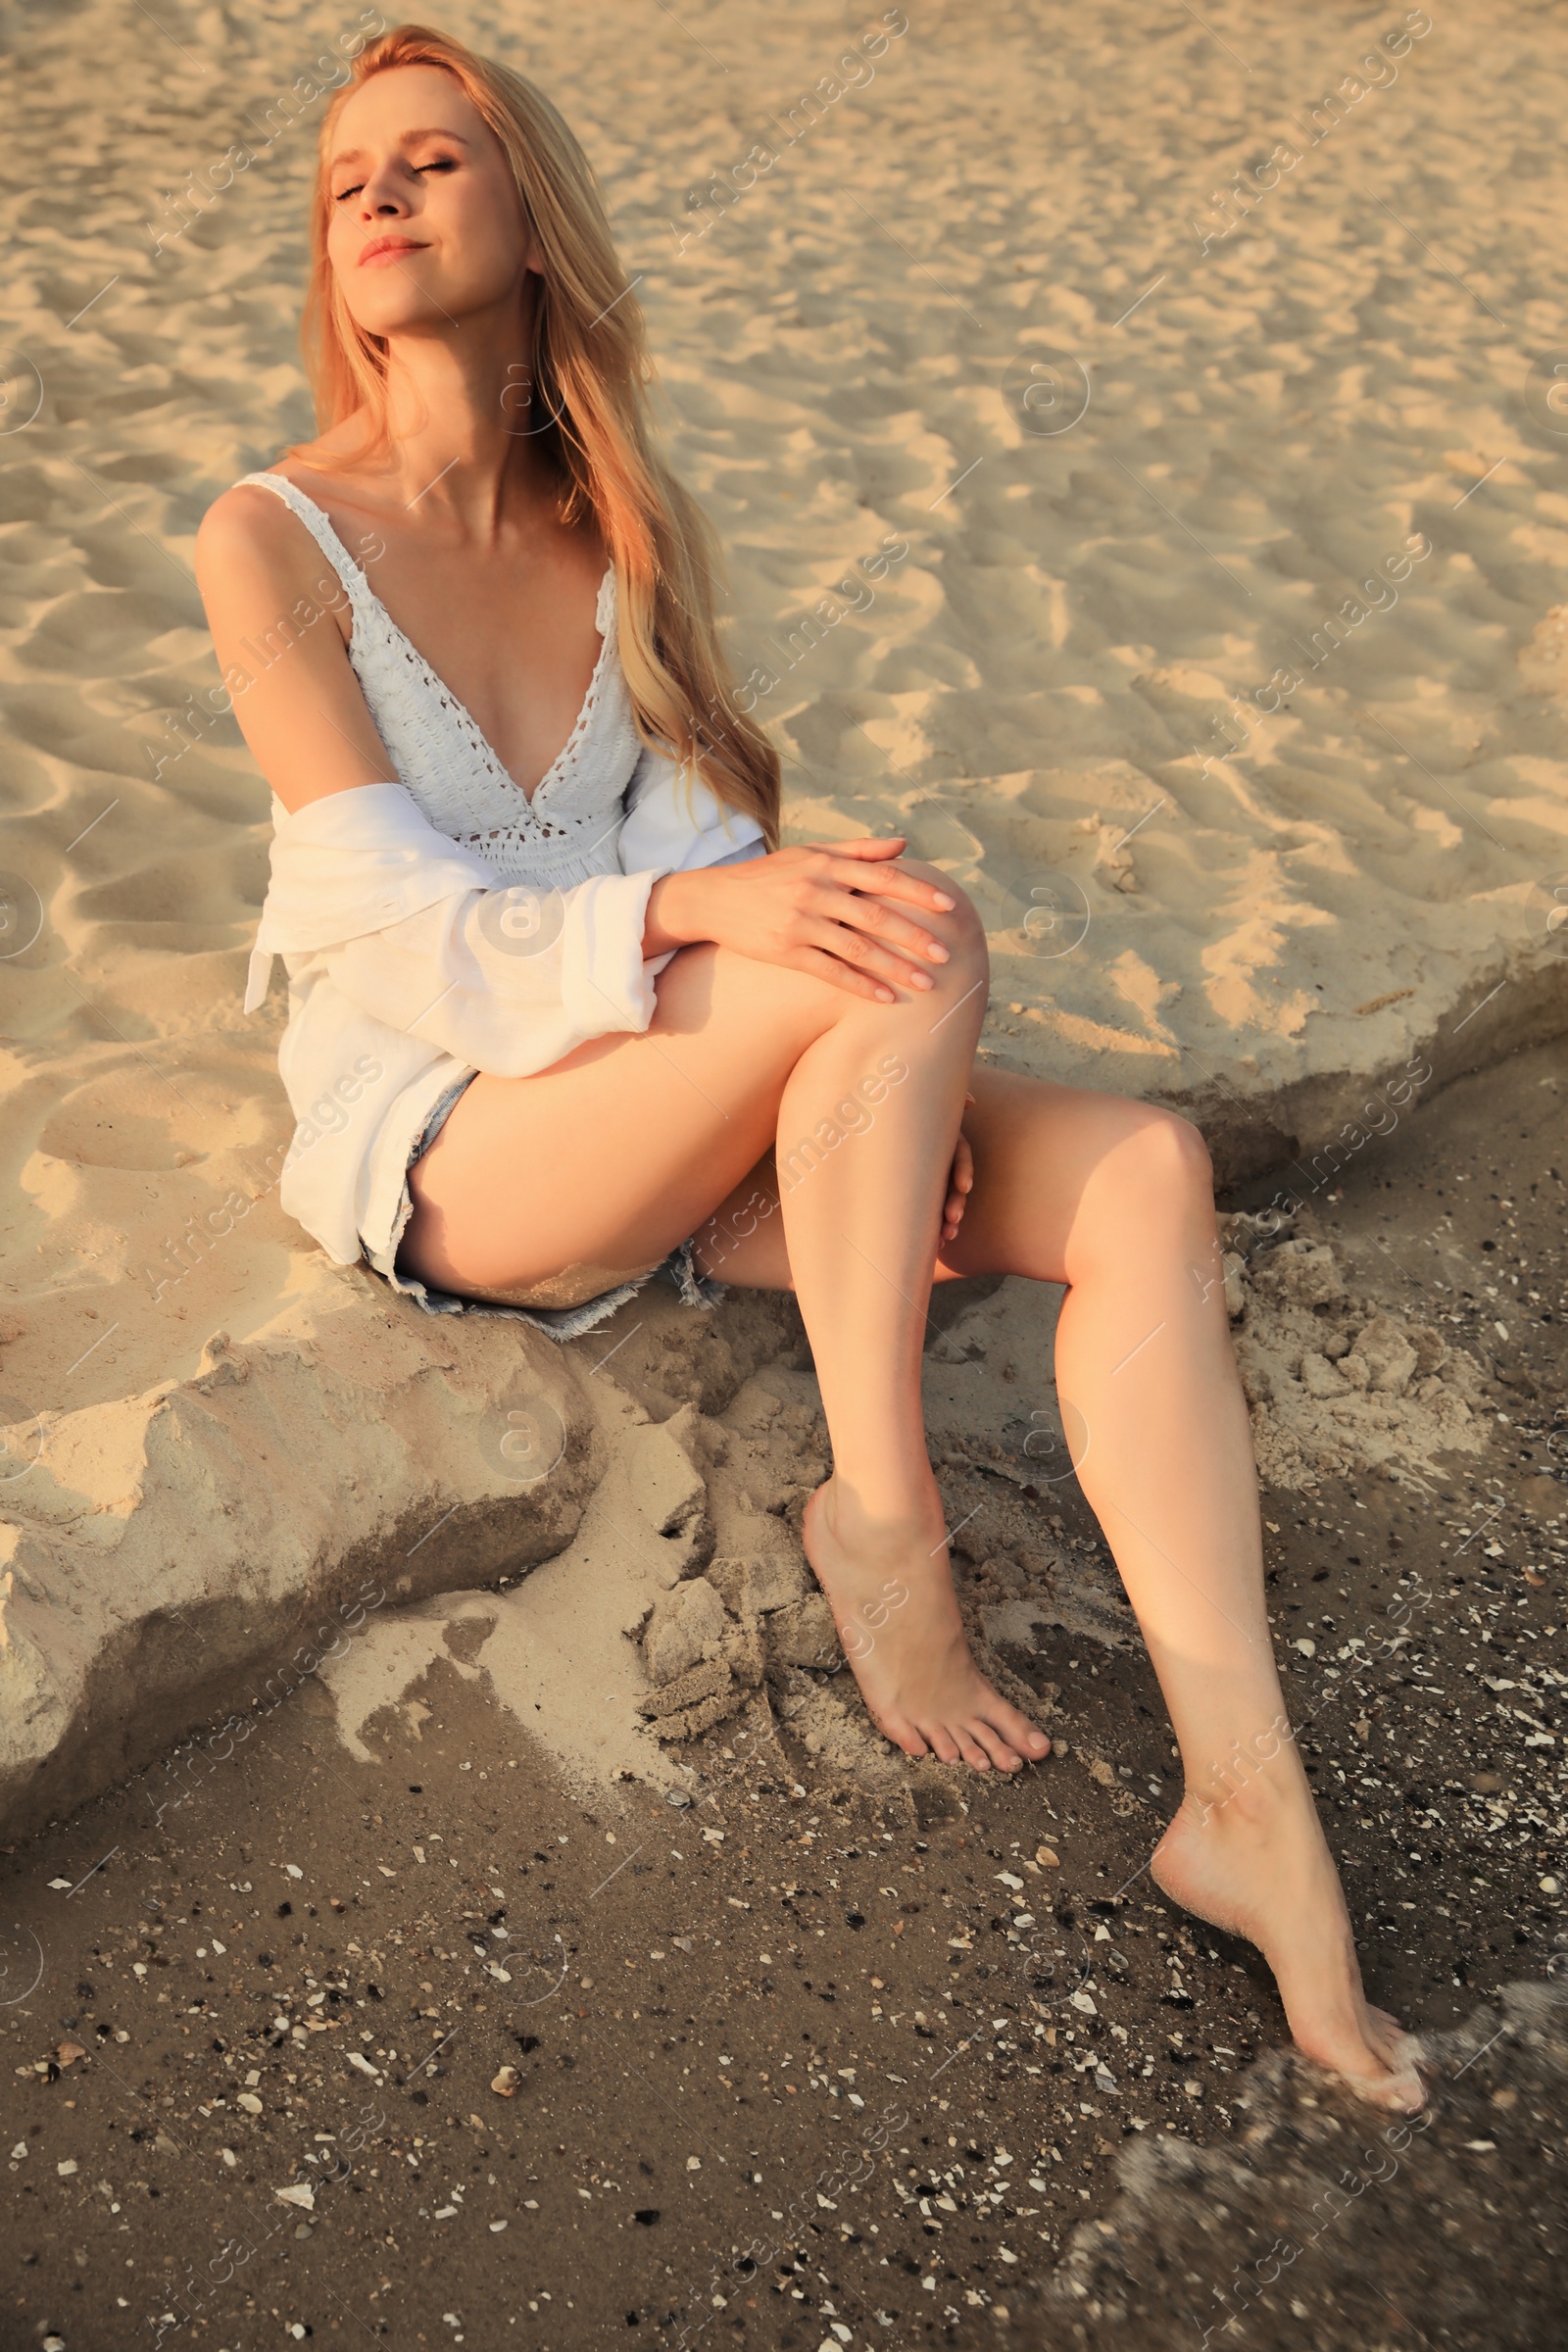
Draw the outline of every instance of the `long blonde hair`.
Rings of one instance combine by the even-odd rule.
[[[615,566],[621,661],[641,734],[704,777],[722,803],[757,819],[776,847],[780,791],[779,756],[762,730],[735,706],[729,668],[719,645],[714,610],[721,559],[708,517],[668,469],[658,446],[647,390],[652,378],[643,316],[617,257],[595,174],[578,140],[551,102],[528,80],[439,31],[405,24],[367,45],[322,122],[312,221],[312,262],[303,331],[306,364],[321,433],[364,410],[372,431],[363,458],[387,446],[387,343],[353,321],[328,257],[329,167],[336,118],[354,89],[381,71],[421,64],[450,73],[502,145],[545,263],[535,306],[530,373],[534,415],[551,419],[536,437],[563,478],[564,521],[592,514]]]

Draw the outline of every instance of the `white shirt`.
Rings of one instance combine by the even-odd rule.
[[[607,572],[596,612],[602,651],[572,736],[530,800],[511,778],[471,718],[393,622],[320,510],[280,474],[246,476],[283,498],[317,538],[335,573],[320,581],[321,610],[293,623],[296,636],[348,594],[354,612],[349,656],[398,777],[313,801],[290,815],[274,798],[271,877],[250,968],[246,1010],[265,1000],[275,954],[285,957],[291,1004],[278,1061],[297,1125],[280,1183],[280,1202],[340,1263],[387,1247],[401,1207],[409,1152],[437,1100],[473,1071],[521,1078],[546,1068],[594,1036],[646,1030],[655,1008],[654,981],[670,957],[642,957],[648,895],[658,876],[763,855],[762,829],[639,741],[617,654],[613,571]]]

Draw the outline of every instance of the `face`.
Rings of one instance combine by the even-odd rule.
[[[473,314],[514,297],[541,261],[502,147],[454,77],[436,68],[411,65],[376,74],[346,102],[336,122],[328,181],[330,203],[328,254],[351,315],[359,325],[376,335]]]

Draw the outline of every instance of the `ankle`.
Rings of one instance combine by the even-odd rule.
[[[1211,1766],[1201,1780],[1195,1778],[1188,1782],[1183,1803],[1193,1825],[1212,1834],[1250,1839],[1277,1834],[1303,1810],[1313,1817],[1310,1792],[1293,1742],[1264,1758],[1238,1750],[1226,1764]]]
[[[820,1502],[833,1538],[862,1555],[930,1556],[934,1567],[943,1550],[946,1532],[944,1507],[934,1480],[927,1475],[925,1491],[905,1489],[892,1498],[853,1483],[836,1471],[820,1490]]]

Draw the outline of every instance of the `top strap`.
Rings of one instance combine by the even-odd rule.
[[[273,471],[256,471],[243,476],[234,486],[260,486],[271,491],[289,507],[315,538],[334,569],[357,611],[362,592],[370,593],[361,568],[342,542],[322,509],[289,479]]]

